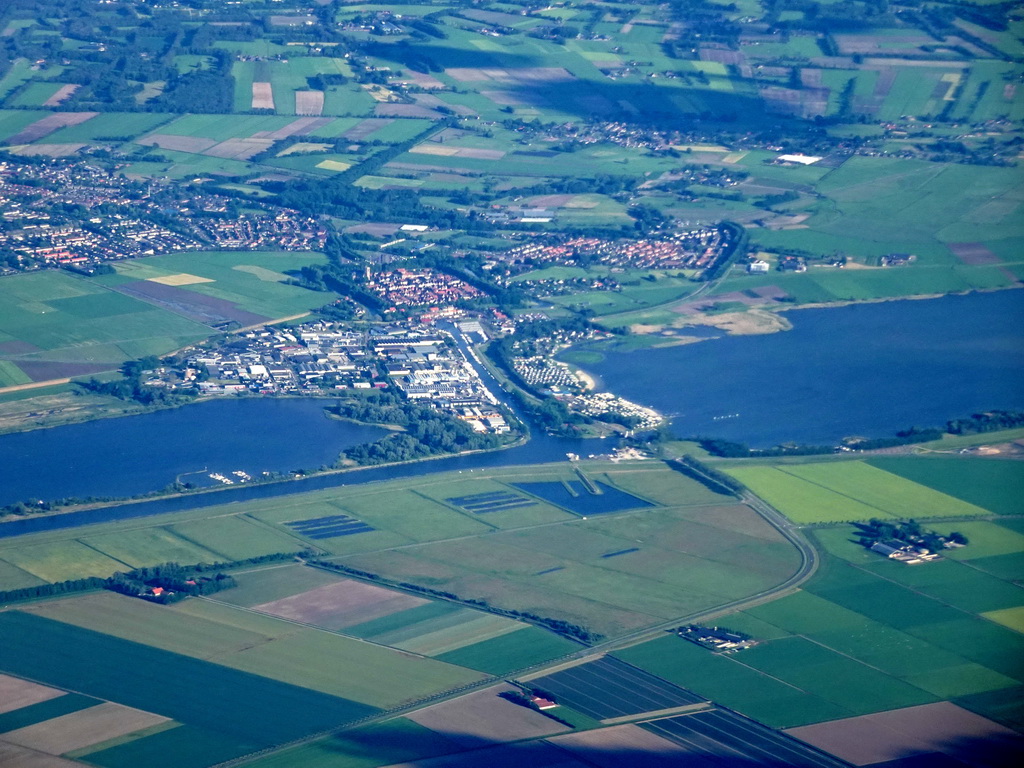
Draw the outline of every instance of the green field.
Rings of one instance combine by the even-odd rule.
[[[301,547],[301,542],[293,537],[268,528],[248,519],[244,516],[230,516],[174,525],[170,530],[178,536],[216,553],[221,561],[236,561],[281,552],[298,551]]]
[[[102,113],[78,125],[65,127],[46,137],[45,141],[54,143],[104,141],[115,139],[127,141],[153,130],[172,119],[172,115],[156,113]]]
[[[0,550],[0,559],[47,582],[55,582],[93,576],[106,578],[117,571],[131,570],[126,564],[101,553],[73,539],[62,541],[56,541],[31,545],[8,546]]]
[[[909,457],[881,457],[868,460],[871,465],[954,497],[959,498],[998,514],[1021,514],[1024,510],[1024,467],[1019,462],[986,459]]]
[[[794,552],[762,521],[743,507],[696,507],[675,509],[649,509],[620,516],[573,521],[553,526],[495,532],[482,537],[462,538],[339,558],[345,565],[434,588],[482,598],[497,606],[548,616],[556,615],[610,636],[727,601],[783,580],[795,566]]]
[[[728,473],[785,514],[792,521],[798,523],[839,522],[868,519],[887,515],[879,510],[856,500],[804,481],[775,467],[757,466],[728,467]]]
[[[536,627],[527,627],[521,630],[459,648],[436,656],[438,660],[474,669],[488,674],[499,675],[545,662],[580,649],[575,643]]]
[[[845,522],[879,517],[924,519],[984,515],[986,510],[865,463],[845,461],[772,466],[730,466],[727,471],[797,523]]]
[[[314,542],[341,563],[390,578],[489,602],[496,606],[567,620],[608,636],[650,625],[760,591],[787,578],[798,565],[795,550],[754,512],[710,491],[681,474],[654,462],[642,464],[597,465],[587,470],[594,479],[635,492],[662,506],[581,518],[547,504],[479,516],[452,506],[443,499],[510,488],[508,482],[576,479],[565,465],[504,468],[469,478],[462,474],[433,475],[382,485],[354,486],[181,513],[160,519],[100,526],[83,537],[94,549],[78,541],[75,530],[43,534],[0,547],[0,560],[14,567],[8,573],[12,585],[32,576],[49,581],[87,575],[106,576],[135,564],[157,560],[163,546],[174,546],[182,560],[196,561],[299,550],[304,541],[283,523],[344,513],[365,521],[378,530]],[[445,617],[418,609],[366,626],[352,627],[352,633],[428,655],[444,655],[520,634],[519,625],[472,611]],[[247,572],[238,587],[217,598],[243,607],[262,604],[332,583],[336,578],[310,568],[275,566]]]
[[[221,594],[217,600],[240,606],[248,607],[280,599],[322,586],[336,582],[337,578],[323,570],[290,564],[275,566],[247,572],[245,579],[240,582],[239,586]]]
[[[214,731],[232,740],[240,753],[260,746],[284,742],[374,712],[371,707],[225,667],[17,611],[0,613],[0,640],[6,650],[0,667],[3,671],[170,717],[183,723]],[[197,694],[202,691],[202,706],[197,706]]]
[[[939,700],[952,700],[987,715],[986,702],[1016,689],[1024,679],[1024,666],[1020,662],[1024,638],[995,622],[1014,625],[1024,602],[1024,591],[1017,585],[989,577],[951,559],[914,568],[887,560],[850,541],[853,531],[846,527],[815,531],[823,561],[818,573],[800,592],[717,620],[720,626],[746,632],[761,642],[755,648],[732,655],[716,655],[678,638],[667,637],[617,652],[626,660],[774,727],[787,727]],[[1006,606],[992,614],[988,605]]]
[[[313,264],[323,263],[324,257],[320,254],[304,252],[244,251],[204,251],[164,255],[121,262],[116,265],[117,275],[98,278],[97,282],[114,286],[124,283],[124,279],[146,280],[184,273],[203,278],[207,281],[181,286],[183,290],[226,301],[243,310],[270,318],[284,317],[304,312],[324,303],[324,296],[302,288],[285,284],[285,272]]]
[[[33,380],[44,380],[116,368],[121,362],[151,354],[162,354],[208,336],[210,330],[205,326],[144,302],[115,292],[87,278],[74,277],[64,272],[49,271],[6,277],[0,284],[0,340],[22,342],[24,351],[4,354],[7,362],[30,374]]]
[[[974,516],[985,514],[986,510],[959,500],[861,462],[843,462],[786,466],[781,470],[807,482],[862,502],[894,517],[928,518]]]
[[[269,617],[259,617],[259,626],[243,626],[250,615],[237,607],[202,616],[164,608],[140,600],[107,593],[50,602],[29,609],[34,616],[60,622],[190,658],[212,661],[216,664],[373,706],[388,707],[482,679],[481,675],[461,667]],[[233,620],[228,610],[244,615],[241,620]],[[484,613],[484,619],[498,619]]]
[[[83,544],[130,566],[137,567],[171,561],[189,564],[205,562],[214,562],[226,559],[211,551],[178,536],[168,529],[150,528],[92,537],[87,536],[80,539]]]
[[[33,82],[20,91],[15,97],[9,100],[10,105],[16,107],[40,107],[62,87],[63,83],[45,82]]]

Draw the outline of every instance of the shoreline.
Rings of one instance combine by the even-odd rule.
[[[218,493],[229,493],[233,490],[243,488],[286,484],[309,478],[344,474],[375,469],[383,469],[445,459],[502,451],[526,445],[530,438],[528,431],[508,444],[490,449],[476,449],[424,457],[404,461],[330,468],[325,470],[311,470],[303,475],[282,477],[258,482],[244,483],[230,487],[224,486],[216,486],[188,491],[177,491],[166,493],[156,492],[152,495],[139,498],[127,497],[96,502],[72,505],[49,511],[23,515],[0,515],[0,526],[17,521],[58,516],[71,513],[119,506],[178,498],[201,496]],[[371,426],[381,426],[352,420],[347,421]]]
[[[798,304],[775,309],[769,311],[782,312],[804,309],[823,309],[864,304],[875,304],[905,301],[918,301],[976,294],[984,294],[1024,289],[1024,281],[1008,285],[989,288],[978,288],[962,291],[939,293],[921,294],[853,300],[843,300],[831,302],[818,302],[803,304]]]

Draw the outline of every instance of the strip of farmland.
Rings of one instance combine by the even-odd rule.
[[[661,710],[704,702],[704,698],[613,658],[604,657],[599,660],[560,671],[531,681],[532,685],[555,696],[556,700],[586,715],[600,720]]]
[[[0,646],[5,650],[0,666],[5,671],[54,686],[64,687],[217,732],[240,742],[260,746],[279,744],[360,718],[376,711],[373,707],[92,631],[16,611],[0,613]]]
[[[771,730],[737,714],[722,710],[712,711],[660,720],[645,724],[643,728],[684,746],[726,761],[748,760],[752,764],[784,765],[796,768],[840,768],[844,763],[820,753],[795,739]]]

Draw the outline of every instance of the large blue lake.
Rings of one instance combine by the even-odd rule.
[[[793,330],[763,336],[726,336],[688,345],[607,355],[603,362],[584,366],[602,379],[604,388],[672,416],[672,431],[681,436],[715,436],[765,448],[787,441],[814,444],[831,443],[847,436],[887,437],[908,426],[942,426],[947,420],[987,409],[1024,408],[1024,292],[1013,290],[980,294],[788,311]]]
[[[767,446],[790,440],[809,443],[831,442],[848,435],[886,436],[911,425],[930,426],[986,408],[1024,408],[1024,293],[1006,292],[789,312],[794,330],[766,336],[724,337],[689,345],[613,355],[591,368],[610,390],[674,415],[673,429],[680,435],[703,434]],[[0,437],[0,505],[33,498],[124,496],[160,489],[177,479],[201,480],[209,473],[284,471],[329,465],[345,447],[379,438],[383,430],[325,418],[322,407],[329,401],[246,399],[207,402],[172,410]],[[315,477],[271,485],[235,485],[221,493],[195,495],[18,521],[0,526],[0,537],[127,517],[142,516],[222,503],[454,470],[462,471],[563,460],[568,452],[586,455],[606,451],[615,441],[559,439],[535,434],[528,444],[503,451]]]
[[[387,433],[383,429],[327,418],[323,408],[332,401],[293,399],[234,399],[199,403],[175,409],[0,436],[0,505],[31,499],[52,499],[66,497],[124,497],[163,488],[179,479],[201,486],[218,483],[208,475],[215,472],[237,482],[236,470],[255,476],[264,471],[284,472],[333,464],[344,448],[375,440]]]

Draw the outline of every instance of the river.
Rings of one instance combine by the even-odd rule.
[[[920,300],[907,300],[787,311],[793,330],[760,336],[723,336],[693,344],[606,355],[604,361],[583,367],[600,377],[605,389],[672,416],[672,430],[680,436],[714,436],[765,448],[788,441],[809,444],[831,444],[847,436],[884,437],[904,428],[942,426],[947,420],[987,409],[1018,409],[1024,407],[1024,292],[1009,290]]]
[[[611,391],[674,415],[673,430],[682,435],[703,434],[767,446],[789,440],[807,443],[832,442],[848,435],[887,436],[908,425],[930,426],[983,409],[1024,407],[1024,327],[1020,291],[790,311],[793,330],[765,336],[723,337],[688,345],[608,355],[602,363],[589,366]],[[283,471],[331,464],[343,448],[378,438],[382,429],[327,419],[322,410],[327,401],[269,398],[212,401],[169,410],[0,437],[0,502],[95,495],[124,497],[165,487],[177,478],[210,482],[208,473]],[[463,471],[564,460],[567,452],[588,455],[607,451],[615,441],[561,439],[536,434],[527,444],[507,450],[319,476],[275,484],[235,485],[220,491],[21,520],[0,525],[0,537],[306,491],[456,470]],[[490,391],[501,396],[496,381],[472,359]],[[469,351],[464,338],[455,334],[460,347]]]
[[[239,471],[254,477],[265,471],[279,472],[333,465],[344,448],[376,440],[387,432],[381,428],[326,418],[324,408],[333,400],[234,398],[197,403],[174,409],[0,436],[0,505],[36,498],[48,500],[69,497],[126,497],[164,488],[179,479],[202,487],[220,483],[208,476],[216,472],[237,483]]]

